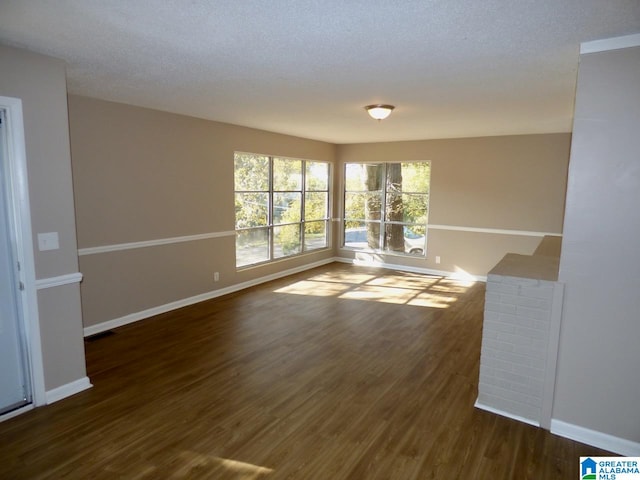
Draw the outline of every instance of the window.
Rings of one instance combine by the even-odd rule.
[[[329,163],[236,152],[234,156],[236,253],[236,267],[242,267],[262,263],[327,247],[329,212]]]
[[[361,163],[346,163],[345,168],[345,186],[344,190],[343,245],[348,248],[373,250],[403,255],[426,256],[426,238],[430,177],[430,162],[424,162],[384,163],[369,164]]]

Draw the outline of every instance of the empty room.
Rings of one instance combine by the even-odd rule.
[[[637,0],[449,1],[150,2],[6,1],[0,8],[0,479],[412,479],[613,478],[617,471],[603,458],[616,456],[619,475],[640,457],[640,309],[637,238],[640,234],[640,4]]]

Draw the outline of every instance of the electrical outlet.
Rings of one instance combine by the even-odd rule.
[[[436,264],[440,264],[441,262],[441,257],[439,256],[435,256],[435,262]]]
[[[220,278],[219,272],[214,272],[214,282],[218,282]]]

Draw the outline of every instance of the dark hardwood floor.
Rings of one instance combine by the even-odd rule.
[[[605,455],[609,453],[552,435],[546,431],[475,409],[485,286],[408,273],[333,264],[123,327],[86,343],[88,373],[95,388],[0,424],[0,479],[324,479],[578,479],[579,455]]]

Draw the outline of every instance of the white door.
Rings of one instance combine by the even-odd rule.
[[[30,383],[28,375],[26,356],[26,346],[19,294],[20,287],[16,249],[15,223],[13,219],[11,203],[11,187],[9,179],[9,167],[7,155],[7,147],[6,124],[4,110],[0,110],[0,414],[7,412],[25,405],[31,402]]]

